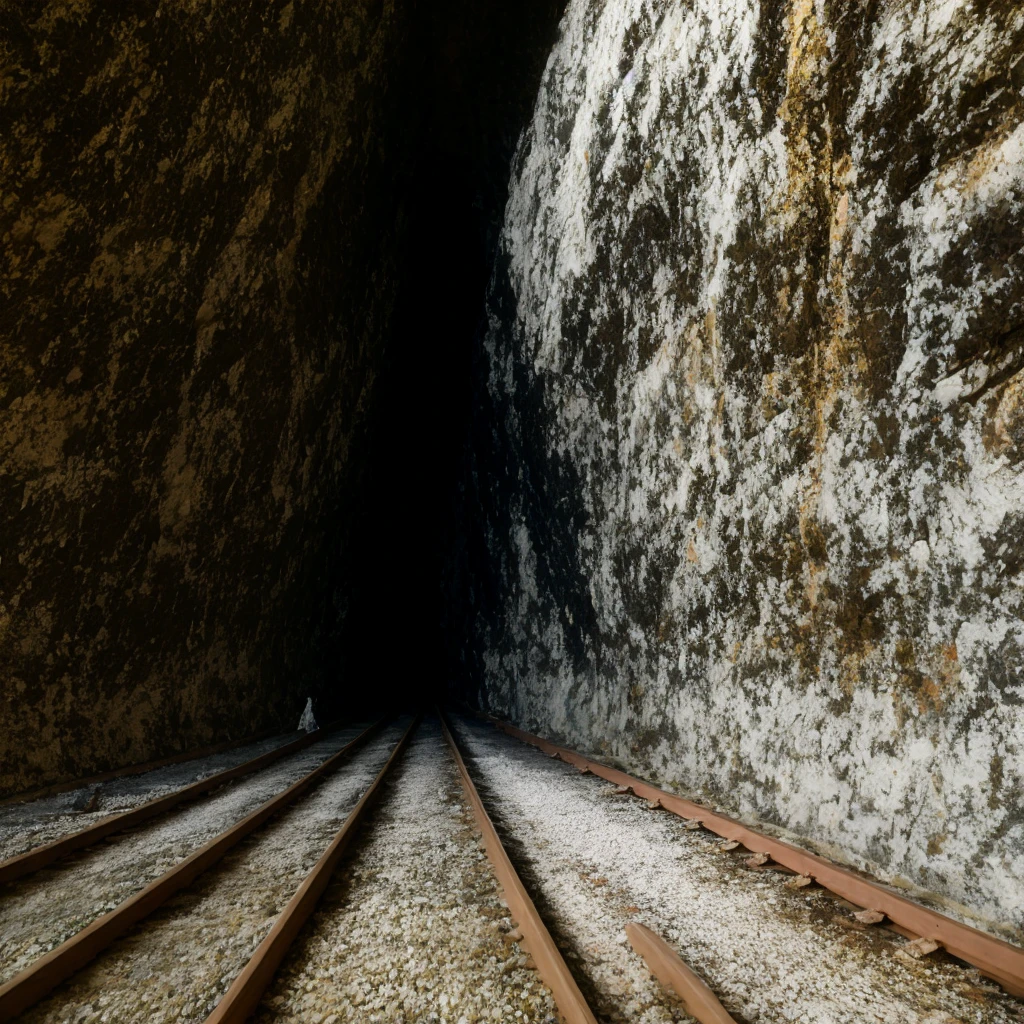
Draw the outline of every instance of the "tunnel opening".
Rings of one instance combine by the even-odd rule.
[[[472,410],[479,351],[486,328],[485,298],[500,233],[512,161],[564,8],[563,0],[534,0],[520,7],[452,1],[421,8],[415,34],[420,66],[409,78],[413,159],[404,197],[406,245],[395,321],[370,437],[369,474],[354,569],[338,585],[351,587],[354,597],[335,651],[341,669],[334,684],[326,672],[322,699],[325,710],[343,710],[361,690],[359,680],[380,679],[392,708],[429,706],[451,696],[453,679],[463,671],[459,656],[468,634],[451,568],[459,555],[460,489],[473,427]]]

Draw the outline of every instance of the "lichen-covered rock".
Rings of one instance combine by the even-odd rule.
[[[461,653],[486,707],[715,801],[749,818],[777,824],[874,871],[933,890],[1019,938],[1024,934],[1024,87],[1024,7],[1014,3],[697,0],[571,0],[517,157],[492,289],[465,509],[462,576],[473,629]]]
[[[0,9],[0,523],[0,793],[116,767],[277,725],[293,726],[307,693],[319,686],[346,601],[344,565],[364,464],[362,440],[393,310],[403,228],[395,193],[407,145],[394,111],[409,25],[393,0],[276,0],[249,5],[217,0],[169,0],[139,5],[116,0],[3,0]]]

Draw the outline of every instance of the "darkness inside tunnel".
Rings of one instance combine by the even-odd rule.
[[[472,403],[472,367],[515,145],[532,107],[564,4],[559,0],[292,2],[207,6],[202,17],[173,1],[145,6],[90,0],[10,8],[0,14],[0,57],[11,70],[0,118],[0,233],[9,262],[0,269],[0,335],[5,339],[0,395],[0,514],[7,530],[0,565],[0,638],[0,794],[17,793],[295,725],[309,695],[321,721],[426,702],[443,682],[458,618],[447,614],[441,577],[455,544],[452,514]]]
[[[341,671],[325,670],[325,690],[318,702],[324,716],[352,709],[353,694],[365,695],[367,711],[385,702],[387,708],[412,707],[441,699],[454,667],[451,656],[462,628],[457,601],[443,585],[446,567],[457,554],[456,494],[472,419],[474,350],[482,343],[485,297],[508,192],[510,167],[521,129],[532,110],[540,77],[564,7],[564,0],[526,0],[518,4],[453,0],[422,6],[419,52],[427,66],[409,82],[420,105],[411,121],[416,156],[409,186],[406,262],[391,350],[370,435],[369,483],[351,572],[356,596],[329,662]]]

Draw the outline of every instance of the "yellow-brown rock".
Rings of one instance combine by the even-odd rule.
[[[339,629],[347,545],[364,465],[363,440],[395,297],[400,220],[393,193],[403,171],[403,141],[390,111],[406,26],[391,0],[273,0],[253,5],[214,0],[53,0],[6,6],[0,17],[0,425],[0,718],[0,792],[11,792],[295,723],[309,693],[331,672],[330,639]]]

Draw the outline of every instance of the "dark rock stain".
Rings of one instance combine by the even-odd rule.
[[[357,520],[343,497],[361,483],[365,423],[390,324],[402,227],[396,197],[409,159],[395,112],[408,19],[391,4],[377,0],[344,8],[309,0],[244,9],[201,5],[202,13],[165,3],[130,10],[110,0],[8,7],[2,12],[1,231],[6,262],[0,277],[0,330],[5,338],[0,502],[7,538],[0,562],[1,646],[5,670],[0,790],[8,792],[294,723],[308,693],[319,693],[331,668],[325,639],[338,634],[346,581],[323,565],[340,565]]]

